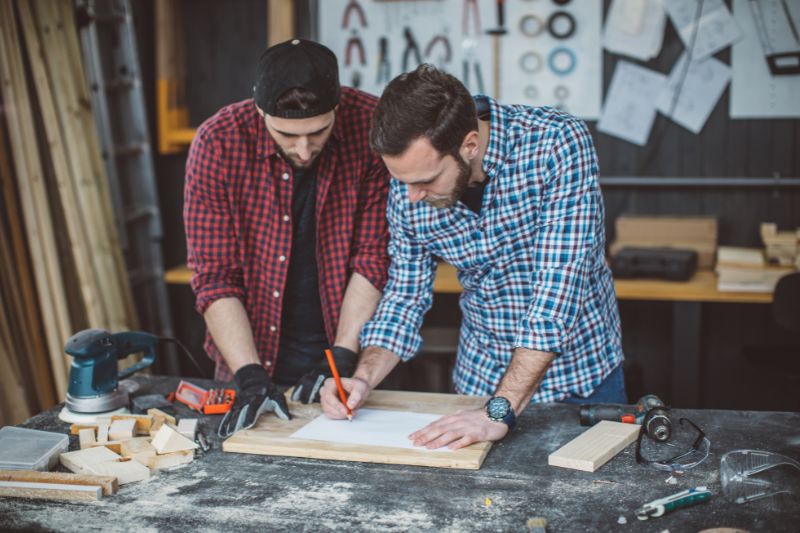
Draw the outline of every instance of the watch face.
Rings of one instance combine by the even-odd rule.
[[[501,420],[507,415],[510,409],[510,402],[506,398],[500,397],[495,397],[488,402],[486,407],[488,416],[492,419]]]

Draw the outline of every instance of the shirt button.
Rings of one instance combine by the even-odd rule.
[[[273,293],[273,297],[276,298],[278,298],[280,295],[279,291],[274,291]]]
[[[275,332],[277,329],[277,327],[273,325],[269,327],[271,332]]]
[[[288,173],[284,173],[282,174],[282,178],[284,181],[288,181],[289,179],[289,175]]]
[[[270,367],[272,365],[271,361],[266,361],[264,364],[265,367]]]
[[[290,218],[288,215],[284,215],[283,217],[283,221],[287,222],[291,219]]]
[[[282,255],[279,257],[279,261],[281,262],[285,262],[286,260],[286,256]]]

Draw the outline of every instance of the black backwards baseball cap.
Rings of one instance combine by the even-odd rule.
[[[335,54],[325,46],[309,40],[295,39],[272,46],[265,51],[259,59],[254,89],[254,102],[267,114],[282,118],[307,118],[329,112],[338,104],[341,92],[338,73],[338,63]],[[279,112],[276,108],[276,102],[287,91],[296,88],[303,89],[315,94],[319,104],[312,108],[300,110],[286,110]]]

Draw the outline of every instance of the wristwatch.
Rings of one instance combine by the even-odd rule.
[[[516,416],[509,400],[501,396],[496,396],[489,399],[485,405],[486,413],[490,420],[505,423],[508,427],[510,432],[516,426]]]

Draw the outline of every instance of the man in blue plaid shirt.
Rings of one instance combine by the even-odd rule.
[[[375,315],[360,333],[363,350],[356,373],[342,383],[349,392],[348,407],[355,410],[398,362],[410,360],[421,347],[420,326],[431,304],[437,257],[457,267],[463,291],[460,302],[463,318],[454,376],[458,393],[493,396],[484,408],[446,416],[410,436],[416,446],[461,448],[474,442],[501,439],[514,425],[517,415],[532,402],[626,402],[621,368],[622,358],[619,317],[612,278],[604,258],[604,213],[594,146],[584,123],[555,109],[500,104],[486,96],[472,98],[458,79],[424,64],[415,71],[399,76],[388,85],[374,114],[370,140],[393,176],[387,210],[391,236],[389,280]],[[328,417],[342,418],[347,414],[330,379],[324,387],[321,402]]]

